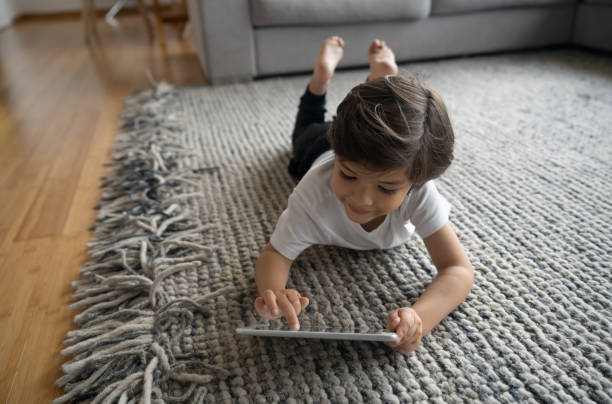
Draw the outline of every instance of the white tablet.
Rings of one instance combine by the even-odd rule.
[[[300,330],[296,331],[290,330],[288,325],[278,326],[273,326],[266,324],[257,324],[246,327],[236,329],[236,334],[243,335],[269,337],[300,338],[342,340],[367,341],[388,342],[398,340],[397,335],[384,329],[376,329],[368,328],[360,329],[355,327],[347,328],[319,327],[305,324],[301,324]]]

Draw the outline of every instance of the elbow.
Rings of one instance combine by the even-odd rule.
[[[466,291],[466,295],[470,292],[473,286],[474,280],[474,270],[472,265],[469,260],[464,260],[466,261],[456,263],[453,267],[452,273],[453,273],[457,283],[457,286],[459,286]]]
[[[471,289],[472,289],[474,281],[474,270],[472,265],[470,261],[469,260],[462,266],[464,269],[464,274],[468,291],[468,294]]]
[[[468,260],[461,262],[457,262],[439,271],[439,276],[451,277],[455,286],[460,289],[465,291],[467,295],[472,288],[474,281],[474,270],[472,265]]]

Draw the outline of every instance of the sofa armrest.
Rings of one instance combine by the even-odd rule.
[[[238,80],[249,80],[256,74],[253,29],[250,16],[249,2],[244,0],[188,0],[188,11],[193,31],[196,48],[206,78],[214,84]]]

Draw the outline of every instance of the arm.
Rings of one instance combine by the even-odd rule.
[[[438,272],[435,278],[411,308],[402,308],[395,310],[389,314],[387,322],[389,330],[395,330],[400,338],[398,342],[388,344],[402,353],[407,353],[415,349],[419,345],[421,338],[458,306],[467,296],[473,284],[473,268],[451,225],[447,223],[438,231],[424,239],[426,247]]]
[[[255,281],[259,295],[263,297],[263,292],[268,289],[275,290],[284,290],[289,277],[290,268],[292,261],[282,255],[273,247],[271,243],[268,243],[263,250],[256,264],[255,271]]]
[[[295,330],[299,329],[298,314],[309,304],[309,299],[300,295],[299,292],[293,289],[285,289],[288,279],[292,261],[282,255],[273,247],[271,243],[267,243],[256,264],[255,271],[255,282],[259,294],[254,303],[256,311],[263,317],[269,319],[274,319],[284,315],[287,319],[291,328]]]
[[[435,233],[425,238],[424,242],[433,262],[437,269],[438,274],[413,306],[414,310],[419,314],[423,322],[423,335],[427,334],[430,330],[455,309],[468,295],[473,284],[473,268],[451,225],[448,223]]]

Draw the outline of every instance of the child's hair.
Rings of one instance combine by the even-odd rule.
[[[381,171],[392,169],[405,168],[408,179],[416,186],[422,185],[429,180],[439,177],[450,165],[453,158],[454,133],[444,103],[439,95],[416,78],[404,78],[397,76],[387,76],[360,84],[353,88],[338,107],[336,117],[328,133],[329,140],[336,155],[344,159],[362,164],[372,170]]]

